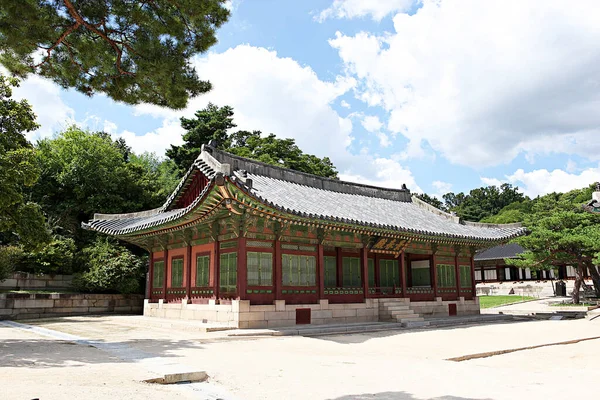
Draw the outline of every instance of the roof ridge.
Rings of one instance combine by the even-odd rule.
[[[271,178],[290,182],[309,187],[341,193],[345,193],[385,199],[404,202],[411,202],[411,196],[410,191],[404,184],[402,189],[385,188],[376,186],[344,181],[337,179],[328,178],[269,164],[239,156],[217,149],[210,145],[203,145],[200,157],[207,153],[221,165],[230,167],[229,173],[224,172],[227,176],[232,176],[234,171],[245,171],[251,174],[265,176]]]

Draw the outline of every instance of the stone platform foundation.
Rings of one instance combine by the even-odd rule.
[[[95,294],[38,294],[16,293],[5,293],[0,295],[0,319],[29,319],[79,315],[99,314],[108,313],[141,314],[143,305],[143,295]]]
[[[180,303],[165,303],[161,300],[157,303],[151,303],[147,300],[144,301],[144,316],[188,320],[200,320],[205,322],[216,323],[237,328],[274,328],[295,326],[298,318],[298,322],[306,323],[306,315],[310,313],[310,323],[315,325],[372,322],[380,321],[381,308],[379,303],[386,299],[366,299],[364,303],[329,304],[329,300],[322,300],[317,304],[286,304],[285,300],[275,300],[273,305],[251,305],[249,300],[234,300],[229,304],[217,304],[215,300],[209,300],[209,304],[189,304],[184,300]],[[405,301],[415,313],[425,316],[449,316],[449,304],[456,304],[457,315],[470,315],[479,314],[479,299],[471,300],[442,301],[440,297],[435,302],[410,302],[407,298]]]

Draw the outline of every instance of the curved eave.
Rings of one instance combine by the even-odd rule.
[[[185,223],[185,217],[192,213],[203,204],[204,200],[210,195],[215,185],[213,177],[209,182],[197,198],[188,206],[162,219],[131,227],[120,229],[113,229],[109,227],[114,224],[114,220],[94,220],[88,223],[83,223],[82,226],[86,229],[94,230],[105,234],[125,239],[127,237],[139,235],[150,231],[166,229]]]
[[[282,207],[261,196],[257,196],[249,192],[248,187],[237,181],[228,181],[245,195],[266,206],[283,213],[290,215],[313,220],[319,220],[362,227],[382,230],[397,234],[417,235],[421,236],[436,237],[459,241],[468,241],[482,243],[501,243],[526,234],[526,228],[504,228],[511,231],[504,235],[493,238],[486,238],[474,236],[456,235],[436,232],[424,230],[420,230],[383,224],[372,223],[351,219],[306,213],[295,210]]]

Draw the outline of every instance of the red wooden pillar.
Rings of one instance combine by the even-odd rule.
[[[363,293],[365,300],[368,296],[369,291],[368,280],[368,248],[365,246],[363,246],[360,251],[360,259],[362,274]]]
[[[401,274],[402,296],[404,297],[408,297],[407,288],[407,283],[408,277],[406,271],[406,255],[404,251],[400,254],[400,268]]]
[[[188,303],[191,303],[191,294],[192,266],[192,246],[188,244],[187,249],[187,255],[186,259],[187,263],[186,268],[186,293],[188,301]]]
[[[281,242],[278,240],[274,240],[274,250],[273,254],[274,258],[274,283],[275,299],[281,299],[282,272],[282,263]]]
[[[246,243],[246,238],[241,236],[238,240],[237,268],[237,283],[238,295],[239,299],[246,299],[247,295],[246,293],[247,283],[247,266]]]
[[[342,251],[341,247],[336,247],[336,286],[339,287],[343,287],[343,280],[342,276],[343,272],[343,266]]]
[[[456,250],[454,259],[455,267],[456,285],[456,289],[457,299],[461,297],[460,288],[460,275],[459,256],[459,252],[457,251]]]
[[[153,253],[151,250],[150,252],[149,266],[149,270],[148,272],[149,276],[147,282],[148,288],[147,286],[146,293],[146,297],[151,300],[152,295],[154,268],[154,260]]]
[[[164,269],[163,290],[163,299],[167,300],[167,285],[168,279],[169,263],[169,259],[168,250],[165,246],[164,255]]]
[[[470,268],[472,288],[472,296],[475,297],[476,295],[476,284],[474,274],[474,252],[470,257]]]
[[[374,256],[374,276],[375,286],[379,288],[381,286],[380,277],[379,261],[379,257],[380,257],[378,253],[375,253]]]
[[[325,299],[324,286],[324,281],[325,273],[324,269],[325,265],[324,260],[324,248],[322,244],[317,244],[317,265],[318,269],[319,289],[319,299]]]
[[[217,239],[213,243],[214,247],[213,252],[214,256],[212,262],[212,285],[215,299],[219,299],[220,285],[220,264],[219,243]]]
[[[437,263],[435,251],[432,255],[431,259],[432,267],[432,282],[434,298],[438,297],[438,291],[437,270]]]

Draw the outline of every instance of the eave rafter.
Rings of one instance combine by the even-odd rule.
[[[394,243],[388,248],[378,248],[375,242],[369,244],[373,253],[400,254],[412,242],[420,241],[452,246],[464,246],[471,249],[492,246],[507,240],[478,240],[396,231],[377,227],[365,226],[339,221],[332,221],[296,215],[284,210],[280,210],[255,198],[227,179],[221,185],[217,184],[198,205],[194,210],[185,216],[183,221],[177,221],[173,226],[157,227],[133,234],[120,236],[121,239],[138,244],[147,242],[148,238],[188,229],[221,217],[236,216],[234,223],[236,234],[245,236],[252,219],[264,218],[268,221],[275,223],[275,236],[280,239],[285,228],[293,225],[304,226],[316,232],[344,232]],[[210,237],[216,240],[212,227]],[[324,236],[318,240],[324,241]]]

